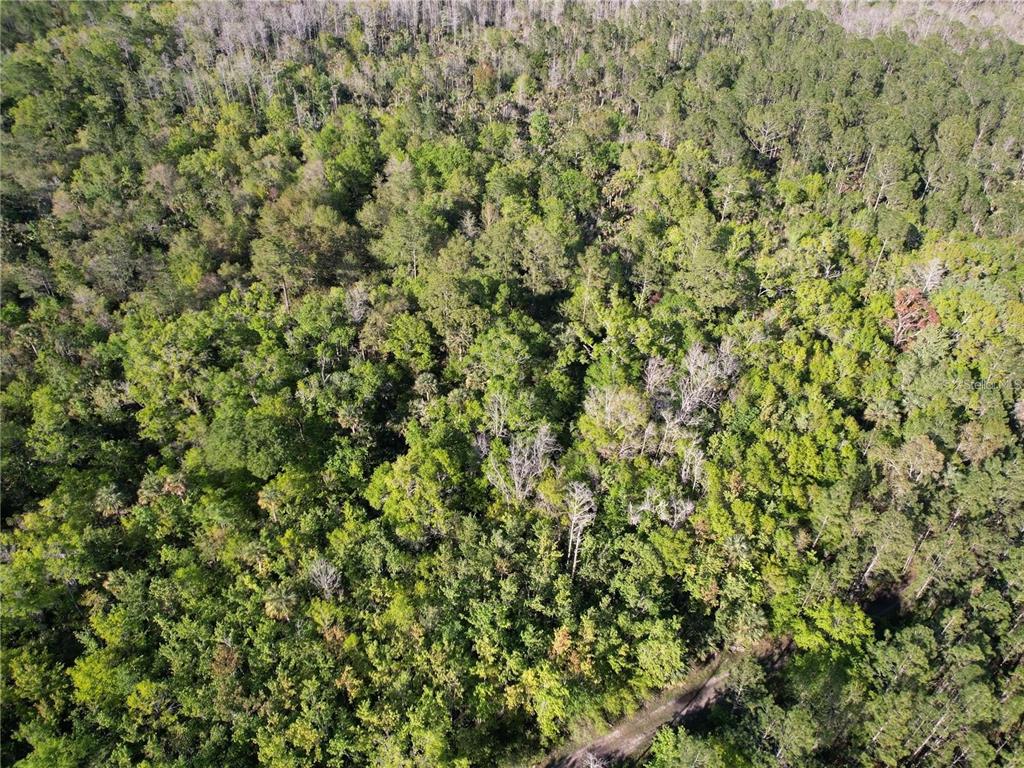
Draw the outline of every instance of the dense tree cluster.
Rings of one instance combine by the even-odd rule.
[[[28,768],[60,766],[487,766],[529,761],[587,724],[619,717],[723,647],[742,658],[719,702],[693,721],[657,735],[650,766],[1020,765],[1024,738],[1024,47],[992,35],[858,38],[797,5],[687,4],[237,2],[9,4],[3,8],[2,101],[2,654],[4,759]],[[767,669],[750,650],[764,643],[792,644],[780,668]]]

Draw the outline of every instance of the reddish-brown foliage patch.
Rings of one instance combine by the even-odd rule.
[[[909,286],[901,288],[896,292],[894,304],[896,318],[891,322],[894,343],[902,350],[906,349],[921,330],[932,325],[938,324],[939,320],[938,313],[919,288]]]

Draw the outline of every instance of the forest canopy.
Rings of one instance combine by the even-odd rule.
[[[440,767],[540,765],[545,754],[619,719],[723,653],[736,661],[720,692],[698,715],[661,729],[639,763],[650,768],[753,766],[1021,766],[1024,732],[1024,46],[993,33],[950,26],[940,35],[858,37],[804,6],[761,3],[383,2],[7,2],[0,9],[0,170],[2,483],[0,573],[3,763],[22,767]]]

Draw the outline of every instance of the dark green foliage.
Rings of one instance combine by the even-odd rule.
[[[491,766],[526,762],[593,722],[623,716],[723,646],[742,659],[715,705],[655,739],[650,766],[1019,765],[1024,713],[1024,304],[1023,47],[999,38],[856,38],[802,7],[723,3],[546,9],[530,4],[294,3],[7,3],[2,10],[2,229],[2,732],[4,764],[34,766]],[[751,650],[787,640],[792,646],[779,668],[766,672]]]

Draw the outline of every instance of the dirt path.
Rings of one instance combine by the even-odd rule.
[[[708,662],[695,670],[683,681],[667,690],[644,707],[622,721],[612,730],[583,744],[559,751],[538,764],[539,768],[587,768],[591,765],[615,765],[618,761],[642,755],[650,745],[658,729],[667,724],[677,724],[688,716],[712,704],[721,694],[735,662],[749,653],[770,661],[773,666],[780,664],[788,648],[767,643],[743,652],[726,651],[718,653]]]

